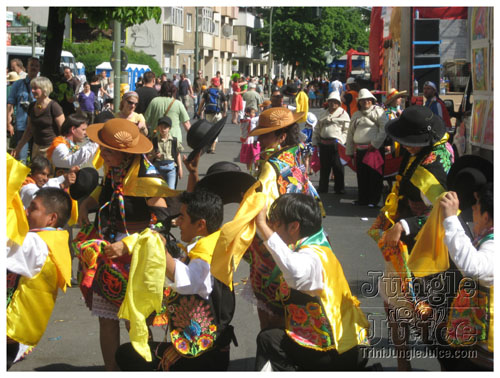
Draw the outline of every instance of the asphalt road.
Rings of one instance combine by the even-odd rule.
[[[369,357],[368,366],[379,363],[384,371],[395,371],[397,366],[393,345],[389,342],[382,299],[377,293],[376,278],[383,270],[383,258],[374,241],[368,236],[367,231],[377,215],[377,210],[366,207],[358,207],[351,204],[357,194],[355,173],[346,167],[346,194],[340,195],[329,193],[321,195],[327,215],[323,221],[323,225],[330,238],[334,252],[342,265],[351,289],[361,302],[361,307],[372,323],[372,346]],[[66,293],[60,292],[50,321],[42,340],[32,353],[24,360],[14,365],[9,371],[104,371],[99,342],[98,320],[90,312],[85,305],[78,287],[68,289]],[[256,346],[255,340],[259,329],[259,325],[256,307],[242,297],[242,291],[248,277],[248,265],[243,261],[235,274],[236,310],[233,322],[239,347],[232,346],[229,371],[253,371]],[[204,155],[200,161],[200,174],[205,172],[210,165],[218,161],[232,161],[238,163],[244,171],[246,167],[239,162],[239,127],[230,123],[230,118],[220,135],[215,154]],[[426,355],[428,351],[425,346],[418,345],[413,348],[418,351],[423,358],[412,359],[413,370],[422,371],[440,371],[439,365],[435,357]],[[236,211],[236,205],[227,205],[225,211],[225,221],[230,220]],[[162,340],[165,334],[162,329],[155,327],[153,332],[155,340]],[[121,342],[128,342],[128,336],[122,321]],[[186,188],[187,176],[179,181],[179,189]],[[314,185],[318,185],[319,173],[310,177]],[[186,153],[191,152],[185,142]],[[319,114],[319,109],[313,109],[314,113]],[[333,193],[333,182],[329,188]]]

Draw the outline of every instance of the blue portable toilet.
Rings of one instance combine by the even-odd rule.
[[[151,71],[150,67],[148,65],[134,64],[128,64],[126,68],[126,70],[128,73],[128,83],[130,87],[130,90],[135,90],[136,88],[136,83],[138,79],[138,78],[143,76],[145,72],[150,71]]]

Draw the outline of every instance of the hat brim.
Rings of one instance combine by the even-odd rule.
[[[400,98],[409,96],[407,95],[407,91],[402,91],[397,94],[385,100],[384,104],[387,105],[394,100]]]
[[[239,171],[228,171],[226,172],[219,172],[208,175],[202,178],[195,186],[195,190],[200,190],[202,189],[216,194],[220,196],[224,204],[233,203],[241,203],[243,194],[256,182],[256,179],[251,175],[247,173]]]
[[[88,126],[86,130],[88,138],[103,147],[113,150],[133,154],[141,154],[150,152],[153,148],[152,142],[145,136],[141,133],[139,133],[139,139],[138,143],[134,146],[126,148],[118,148],[110,145],[102,141],[99,136],[99,132],[101,131],[104,126],[104,123],[97,123]]]
[[[199,142],[197,146],[193,148],[192,152],[188,155],[187,159],[188,161],[192,160],[195,156],[200,150],[204,153],[208,148],[213,143],[220,133],[225,125],[228,116],[224,117],[216,123],[212,125],[212,126],[209,130]]]
[[[460,209],[464,210],[472,206],[475,202],[474,192],[476,192],[481,189],[482,185],[489,182],[493,182],[494,171],[493,164],[488,160],[476,155],[464,155],[456,160],[454,164],[451,167],[447,177],[447,189],[457,192],[460,203]]]
[[[97,170],[91,167],[86,167],[79,170],[76,174],[76,179],[74,183],[69,187],[69,192],[72,199],[78,200],[91,194],[93,190],[98,186],[99,175]]]
[[[386,134],[394,140],[405,146],[414,147],[422,147],[429,146],[431,143],[428,133],[422,134],[412,134],[408,133],[403,121],[401,117],[386,122],[385,129]],[[434,116],[432,126],[437,136],[437,140],[432,141],[433,144],[440,140],[444,135],[446,131],[443,121],[439,122],[438,116]]]
[[[293,120],[288,123],[286,123],[283,125],[268,127],[259,127],[259,125],[252,131],[249,134],[249,136],[256,136],[260,135],[267,134],[276,130],[287,127],[295,123],[304,116],[305,112],[292,112]]]

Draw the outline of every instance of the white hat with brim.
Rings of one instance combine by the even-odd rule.
[[[366,99],[370,99],[374,101],[377,101],[376,97],[367,89],[366,88],[362,88],[359,92],[359,94],[357,99],[358,103],[360,100]]]
[[[341,101],[339,93],[337,91],[333,91],[329,94],[328,99],[328,101],[333,100],[335,100],[339,102],[340,104],[341,102]]]
[[[354,77],[349,77],[346,82],[346,84],[354,84],[356,82]]]

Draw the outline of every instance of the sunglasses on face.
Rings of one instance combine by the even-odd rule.
[[[127,103],[132,106],[137,106],[137,102],[135,102],[127,100]]]

